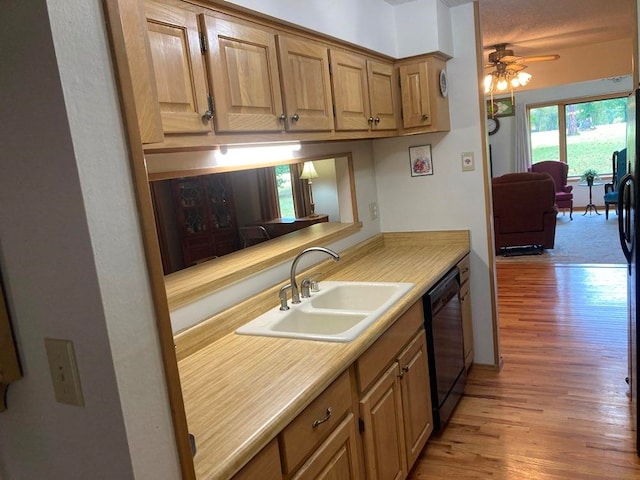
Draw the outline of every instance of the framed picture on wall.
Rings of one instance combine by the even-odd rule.
[[[487,117],[490,118],[515,116],[514,106],[510,98],[504,98],[502,99],[493,99],[493,103],[491,100],[487,100]]]
[[[411,172],[411,176],[418,176],[433,175],[432,153],[430,144],[425,145],[409,147],[410,164]]]

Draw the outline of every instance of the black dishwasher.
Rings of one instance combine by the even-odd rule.
[[[458,268],[454,267],[433,287],[424,295],[423,301],[428,352],[428,361],[433,414],[434,430],[438,431],[443,428],[461,397],[464,391],[466,380],[466,374],[464,364],[464,351],[461,303],[459,297],[460,284]]]

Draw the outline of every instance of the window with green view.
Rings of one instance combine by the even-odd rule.
[[[293,198],[293,194],[291,182],[291,173],[289,165],[280,165],[275,167],[276,184],[278,195],[281,218],[296,218]]]
[[[587,169],[594,169],[601,174],[612,174],[611,156],[614,151],[626,148],[626,97],[571,103],[563,103],[529,109],[532,163],[544,160],[559,160],[567,162],[569,166],[569,176],[579,176]]]

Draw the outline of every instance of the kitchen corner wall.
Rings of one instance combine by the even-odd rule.
[[[4,284],[24,377],[9,387],[7,398],[8,410],[0,414],[0,477],[4,480],[53,479],[140,479],[175,480],[180,474],[169,406],[133,186],[101,0],[32,1],[26,2],[2,2],[0,21],[0,56],[3,60],[3,73],[0,77],[0,101],[2,173],[0,177],[0,253]],[[56,402],[44,344],[45,337],[73,340],[85,405],[81,407]]]
[[[484,185],[484,179],[488,174],[483,164],[481,114],[478,109],[480,99],[477,79],[473,4],[468,4],[450,9],[455,56],[447,62],[451,124],[451,132],[378,140],[374,141],[376,177],[382,231],[396,231],[468,229],[471,233],[471,273],[475,363],[494,364],[494,354],[491,294],[490,285],[492,281],[489,267]],[[409,146],[431,144],[434,175],[414,177],[410,175]],[[476,168],[472,171],[462,171],[461,152],[473,152]]]

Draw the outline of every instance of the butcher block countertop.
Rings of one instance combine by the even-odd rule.
[[[469,252],[469,231],[463,231],[384,233],[342,252],[340,262],[326,261],[304,272],[323,272],[320,283],[325,280],[411,282],[416,286],[354,341],[343,343],[238,335],[234,333],[236,328],[277,305],[280,284],[176,336],[176,350],[189,431],[196,437],[197,451],[194,460],[197,479],[227,480],[275,437],[318,395],[357,360],[360,355],[413,304],[451,268]]]

